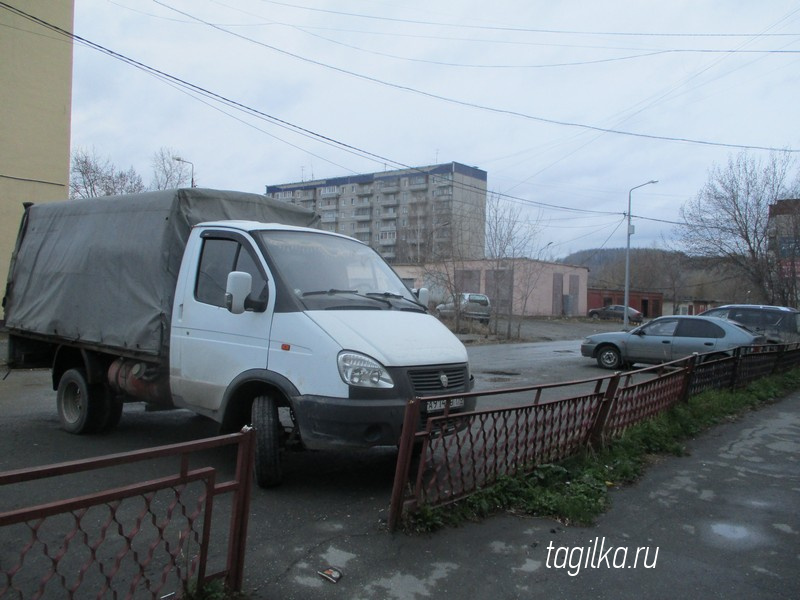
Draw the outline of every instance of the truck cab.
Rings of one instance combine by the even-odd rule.
[[[281,480],[280,453],[285,444],[295,441],[310,449],[394,445],[398,442],[405,406],[411,397],[471,390],[472,384],[464,345],[434,317],[375,251],[353,238],[314,229],[246,221],[220,221],[195,225],[187,242],[175,291],[170,338],[169,379],[173,403],[217,420],[230,430],[251,422],[258,431],[256,473],[260,485],[272,485]],[[474,400],[457,403],[456,409],[473,407]]]

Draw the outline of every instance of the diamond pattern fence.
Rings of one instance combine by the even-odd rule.
[[[591,380],[410,399],[407,404],[390,507],[389,530],[395,530],[404,512],[413,512],[423,506],[438,506],[456,501],[492,484],[503,476],[532,471],[538,465],[560,461],[591,445],[619,436],[629,427],[652,418],[694,395],[710,389],[737,389],[771,373],[781,373],[800,366],[800,344],[737,349],[732,356],[711,361],[709,356],[697,355],[662,365]],[[506,408],[451,413],[450,404],[456,398],[495,396],[499,395],[529,398]],[[445,408],[442,414],[428,418],[421,429],[418,425],[426,403],[444,401]]]
[[[252,477],[253,431],[245,429],[240,433],[198,441],[42,467],[0,473],[0,486],[30,482],[44,482],[73,493],[83,485],[79,482],[63,483],[63,478],[104,468],[130,469],[136,463],[149,467],[162,459],[178,461],[177,472],[152,479],[0,513],[0,598],[28,599],[51,598],[149,598],[180,597],[191,582],[203,584],[214,578],[224,579],[229,589],[240,590],[242,581],[247,520]],[[218,482],[218,471],[210,467],[190,468],[190,456],[224,446],[235,446],[237,450],[236,473],[233,479]],[[226,536],[228,542],[222,567],[213,573],[209,567],[215,506],[228,514]]]

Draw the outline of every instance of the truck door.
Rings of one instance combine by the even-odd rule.
[[[171,385],[176,404],[198,409],[202,412],[218,410],[227,387],[236,376],[250,369],[263,369],[267,367],[269,339],[275,296],[275,288],[261,257],[246,236],[232,232],[205,231],[195,243],[201,247],[190,255],[188,246],[186,256],[196,255],[195,264],[190,271],[185,264],[186,274],[183,290],[176,290],[176,299],[182,293],[180,301],[176,300],[176,309],[173,318],[171,341]],[[233,314],[225,307],[225,292],[228,274],[233,271],[243,271],[251,274],[253,283],[244,314]]]

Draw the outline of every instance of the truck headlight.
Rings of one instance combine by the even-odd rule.
[[[354,352],[341,352],[337,357],[338,368],[343,381],[349,385],[374,388],[394,388],[394,383],[390,375],[382,365],[368,356]]]

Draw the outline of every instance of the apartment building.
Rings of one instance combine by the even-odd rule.
[[[418,264],[446,258],[479,259],[484,258],[487,172],[452,161],[444,164],[327,179],[267,186],[267,196],[315,210],[321,215],[322,228],[356,238],[375,248],[388,262],[396,264]]]

